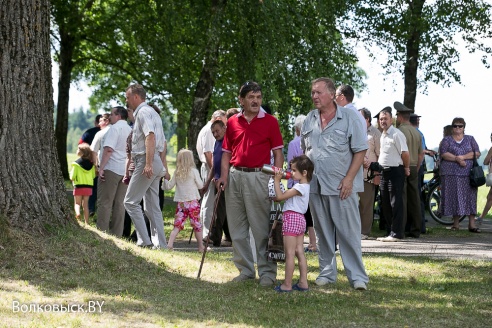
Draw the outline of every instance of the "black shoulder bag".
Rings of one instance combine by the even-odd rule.
[[[473,165],[470,171],[469,177],[470,179],[470,185],[475,188],[477,188],[485,184],[486,180],[483,169],[478,163],[476,158],[476,154],[475,151],[472,145],[473,155]]]

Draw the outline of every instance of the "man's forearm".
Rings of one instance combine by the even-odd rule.
[[[153,163],[153,159],[155,152],[155,137],[154,133],[150,133],[148,134],[145,140],[146,156],[146,163],[147,165]]]
[[[221,164],[221,177],[227,178],[229,173],[230,164],[230,160],[232,156],[232,154],[228,152],[224,152],[222,153]]]
[[[274,166],[278,167],[279,168],[283,168],[284,161],[284,157],[282,151],[282,149],[275,149],[274,151],[273,149],[274,161]]]

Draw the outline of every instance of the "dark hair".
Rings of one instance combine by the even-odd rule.
[[[452,134],[452,129],[453,131],[452,125],[446,125],[445,127],[444,125],[443,132],[444,136],[451,136]]]
[[[127,109],[121,106],[116,106],[115,108],[114,106],[115,111],[114,112],[121,117],[122,120],[127,120],[128,118],[128,114]]]
[[[294,157],[290,162],[290,164],[291,168],[293,164],[295,164],[298,171],[302,172],[301,173],[305,170],[307,171],[307,181],[311,181],[314,169],[314,165],[312,161],[310,160],[308,156],[304,155],[299,155],[301,156]]]
[[[354,97],[354,92],[353,88],[349,85],[345,85],[343,84],[339,86],[338,90],[342,93],[349,103],[353,101]]]
[[[98,125],[99,123],[99,121],[102,116],[103,115],[100,114],[96,115],[94,123]]]
[[[245,97],[248,93],[252,91],[254,93],[259,92],[261,93],[262,92],[261,87],[257,82],[251,81],[246,81],[241,87],[239,92],[239,96],[242,98],[246,98]]]
[[[145,100],[146,98],[146,92],[142,85],[138,84],[133,84],[128,87],[127,87],[126,91],[130,90],[130,93],[134,95],[138,95],[141,99],[141,100]]]
[[[364,107],[364,108],[359,109],[359,112],[363,112],[362,113],[365,119],[368,119],[369,121],[370,122],[372,118],[372,114],[371,113],[368,109]]]
[[[223,127],[227,127],[226,126],[222,120],[217,120],[213,122],[211,126],[211,129],[213,129],[215,125],[220,125],[220,127],[225,128]]]
[[[464,119],[460,117],[455,117],[453,120],[451,125],[456,125],[454,124],[459,123],[463,124],[464,128],[466,127],[466,123]]]

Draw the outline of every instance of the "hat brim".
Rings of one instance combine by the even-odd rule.
[[[410,113],[414,113],[414,110],[412,109],[410,109],[401,103],[397,101],[395,101],[393,106],[397,112],[400,112],[405,113],[403,112]]]

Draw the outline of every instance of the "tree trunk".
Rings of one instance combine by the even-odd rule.
[[[72,70],[74,66],[72,58],[75,44],[74,39],[70,34],[61,27],[60,28],[60,61],[59,70],[60,72],[58,84],[58,96],[56,122],[56,127],[55,131],[57,151],[58,157],[60,161],[60,167],[64,180],[69,178],[67,161],[66,157],[67,149],[67,141],[69,110],[69,95]]]
[[[227,2],[227,0],[212,0],[212,14],[211,23],[209,29],[209,37],[205,51],[205,55],[204,62],[198,83],[195,90],[193,105],[190,115],[188,135],[188,148],[193,151],[197,167],[200,163],[196,149],[197,138],[201,129],[206,123],[209,118],[208,114],[211,96],[215,85],[215,75],[218,65],[218,59],[220,40],[219,36],[221,26],[220,22]]]
[[[51,72],[50,41],[49,35],[50,25],[49,0],[2,0],[0,15],[0,102],[0,178],[0,221],[31,231],[41,231],[47,225],[69,222],[70,210],[63,181],[59,169],[53,130],[53,96]]]
[[[422,32],[420,24],[411,24],[406,45],[407,57],[404,68],[404,105],[411,109],[415,109],[415,103],[417,94],[418,80],[417,78],[419,54]],[[425,0],[415,0],[410,3],[408,10],[412,17],[411,22],[419,22],[422,16],[422,12]]]

